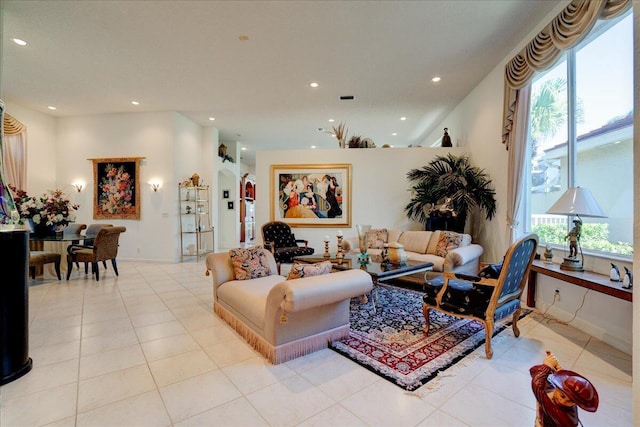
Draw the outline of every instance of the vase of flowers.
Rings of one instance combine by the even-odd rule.
[[[26,220],[30,225],[35,235],[50,235],[54,234],[58,231],[62,231],[62,228],[75,220],[76,212],[80,205],[72,203],[62,190],[57,189],[52,191],[50,190],[37,197],[30,196],[24,191],[10,187],[14,194],[14,198],[20,217]]]

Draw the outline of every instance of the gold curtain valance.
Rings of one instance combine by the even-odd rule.
[[[9,114],[5,112],[3,120],[3,131],[5,135],[14,135],[19,134],[26,131],[26,126],[16,119]]]
[[[632,5],[632,0],[574,0],[558,15],[505,66],[505,88],[503,112],[503,135],[502,142],[508,146],[509,135],[513,127],[513,118],[518,90],[530,83],[536,73],[550,68],[558,59],[563,51],[575,46],[586,36],[596,23],[598,19],[610,19],[618,16],[627,11]]]

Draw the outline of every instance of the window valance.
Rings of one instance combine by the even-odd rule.
[[[3,131],[5,135],[14,135],[19,134],[26,131],[26,126],[6,112],[3,119]]]
[[[632,0],[574,0],[558,15],[506,65],[503,116],[503,135],[502,142],[509,148],[509,136],[512,130],[518,90],[531,82],[535,73],[550,68],[561,55],[563,51],[576,45],[586,36],[596,23],[598,19],[610,19],[618,16],[627,11],[632,5]]]

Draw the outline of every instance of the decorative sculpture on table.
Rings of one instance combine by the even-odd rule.
[[[548,244],[545,248],[545,251],[543,255],[544,257],[544,262],[547,264],[552,264],[553,260],[553,254],[552,249]]]
[[[623,281],[623,286],[621,286],[625,289],[631,289],[633,285],[633,274],[630,269],[629,269],[625,266],[624,265],[625,274],[622,281]]]
[[[620,282],[621,280],[621,278],[619,269],[616,264],[611,263],[610,278],[610,280],[616,282]]]
[[[367,236],[367,232],[371,229],[371,225],[367,225],[357,224],[356,227],[358,233],[360,254],[358,256],[358,262],[365,264],[369,262],[370,257],[367,251],[368,247]]]
[[[589,412],[594,412],[598,409],[599,399],[597,390],[589,380],[576,372],[562,369],[557,359],[550,351],[546,351],[546,356],[541,365],[536,365],[530,368],[530,374],[532,378],[531,384],[532,390],[537,401],[537,413],[535,425],[543,427],[558,426],[575,426],[582,425],[579,419],[577,406]]]

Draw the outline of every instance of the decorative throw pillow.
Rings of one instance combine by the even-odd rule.
[[[326,274],[330,273],[332,269],[332,265],[330,261],[325,261],[313,264],[294,263],[290,270],[288,275],[287,280],[297,279],[307,277],[317,276]]]
[[[441,231],[437,245],[436,250],[436,254],[441,257],[446,257],[449,251],[455,249],[459,247],[462,241],[463,236],[459,233],[447,231]]]
[[[388,242],[388,230],[385,228],[381,229],[373,229],[366,232],[367,244],[367,248],[372,249],[383,249],[384,244]]]
[[[257,247],[231,249],[229,253],[234,269],[235,280],[243,280],[252,279],[260,277],[265,277],[271,275],[271,269],[266,254],[267,250],[260,246],[255,246]]]

